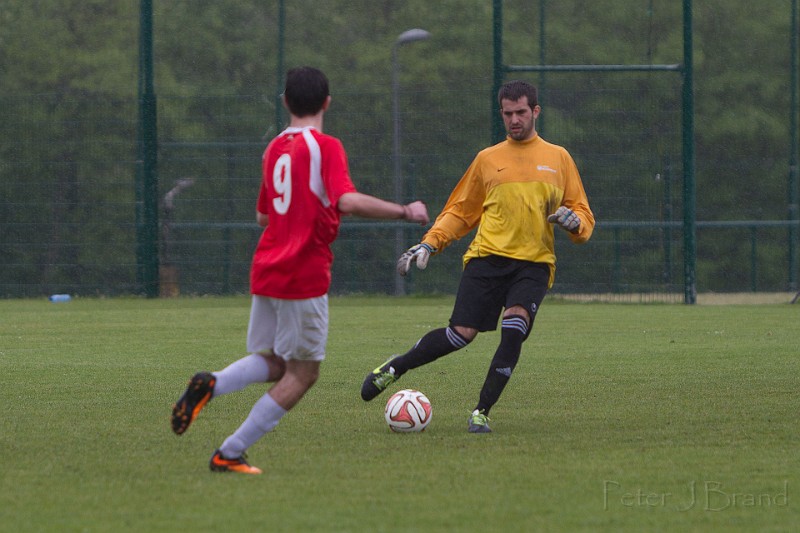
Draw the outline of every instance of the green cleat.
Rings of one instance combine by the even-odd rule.
[[[394,355],[382,365],[366,376],[362,385],[361,394],[363,401],[369,401],[376,397],[390,385],[399,379],[399,376],[396,376],[395,369],[391,366],[391,362],[394,358]]]
[[[474,410],[468,420],[468,431],[471,433],[489,433],[492,431],[487,423],[491,420],[482,411]]]

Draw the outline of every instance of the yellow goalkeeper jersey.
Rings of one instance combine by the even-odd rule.
[[[509,137],[504,141],[479,152],[451,194],[442,211],[421,241],[437,249],[437,254],[452,242],[465,236],[477,226],[477,232],[464,257],[464,265],[472,258],[494,255],[548,264],[550,268],[550,287],[553,283],[556,263],[553,224],[547,222],[547,217],[563,205],[574,211],[581,221],[578,233],[566,232],[574,243],[585,243],[591,236],[595,223],[577,167],[567,150],[544,140],[537,135],[527,141],[515,141]]]

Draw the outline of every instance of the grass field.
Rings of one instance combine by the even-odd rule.
[[[358,397],[362,377],[392,352],[404,351],[428,330],[446,323],[452,301],[448,298],[332,298],[328,357],[317,385],[277,428],[250,449],[250,462],[266,470],[263,476],[212,474],[206,466],[212,450],[238,426],[265,388],[256,386],[212,401],[186,435],[177,438],[169,429],[168,414],[190,375],[199,369],[217,370],[243,354],[248,298],[217,298],[76,300],[58,305],[42,301],[0,301],[0,446],[0,531],[140,531],[571,531],[795,531],[800,523],[800,379],[800,304],[708,306],[545,303],[507,391],[492,413],[492,435],[468,435],[465,427],[498,337],[486,332],[465,349],[404,376],[392,389],[417,388],[428,394],[434,408],[432,424],[423,434],[391,434],[382,420],[384,396],[368,404]]]

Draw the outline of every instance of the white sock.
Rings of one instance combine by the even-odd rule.
[[[277,404],[269,394],[265,394],[256,402],[247,418],[237,430],[222,443],[220,450],[223,456],[230,459],[239,457],[252,445],[264,435],[274,429],[287,411]]]
[[[231,364],[222,370],[212,373],[216,378],[216,383],[214,389],[214,397],[226,394],[240,390],[253,383],[266,383],[269,377],[269,366],[265,358],[257,354],[250,354]]]

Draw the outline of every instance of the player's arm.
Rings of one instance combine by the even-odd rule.
[[[581,202],[576,203],[570,202],[565,202],[553,213],[546,218],[548,222],[558,225],[568,232],[570,239],[577,244],[585,243],[592,235],[595,222],[593,215],[586,202]]]
[[[347,192],[340,197],[337,205],[340,212],[365,218],[382,219],[400,219],[425,225],[429,222],[429,218],[426,206],[423,202],[418,201],[403,205],[383,200],[379,198],[358,192]]]
[[[464,237],[477,226],[483,213],[483,204],[486,193],[485,187],[481,174],[481,163],[478,156],[472,163],[453,190],[440,214],[436,219],[431,229],[426,233],[421,242],[427,245],[434,250],[432,254],[440,252],[451,243]]]
[[[437,218],[433,226],[424,236],[421,242],[413,246],[403,253],[397,262],[396,268],[399,274],[403,276],[407,274],[412,263],[416,264],[419,269],[424,270],[427,266],[429,258],[440,251],[452,242],[461,238],[477,225],[478,220],[472,221],[460,214],[445,210]]]
[[[268,224],[269,220],[268,215],[257,210],[256,213],[256,219],[258,224],[262,227],[266,227]]]
[[[570,156],[566,155],[567,159],[566,163],[567,175],[563,200],[561,206],[553,213],[547,217],[548,222],[557,224],[566,230],[571,240],[577,244],[585,243],[591,237],[595,224],[594,216],[590,208],[580,175],[574,162]]]
[[[411,265],[415,264],[421,270],[425,269],[431,256],[438,253],[452,242],[461,238],[471,231],[479,223],[483,210],[483,200],[485,196],[485,189],[479,173],[480,164],[477,157],[461,179],[452,192],[442,211],[435,221],[432,228],[426,233],[420,243],[411,247],[401,255],[397,262],[396,268],[398,273],[403,276],[407,274]]]
[[[583,202],[577,202],[559,207],[555,214],[548,217],[548,221],[559,224],[566,229],[570,238],[574,243],[579,244],[587,242],[592,235],[595,223],[594,216],[587,203]],[[578,221],[577,227],[569,227],[570,220],[575,219]]]
[[[402,219],[417,222],[423,225],[429,223],[429,218],[425,204],[418,201],[406,205],[402,205],[382,200],[378,198],[357,192],[349,192],[342,195],[338,201],[338,207],[341,212],[368,218]],[[420,248],[425,245],[418,245],[401,256],[397,266],[398,272],[405,276],[413,256],[419,268],[425,268],[432,248]],[[428,253],[423,259],[414,254],[419,248],[421,253]],[[406,264],[404,268],[400,265],[404,260]]]

